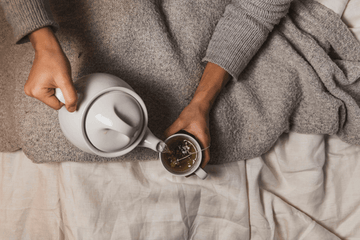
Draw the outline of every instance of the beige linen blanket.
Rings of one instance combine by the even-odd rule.
[[[216,240],[222,239],[231,240],[283,240],[353,240],[360,239],[360,147],[342,142],[336,135],[329,138],[321,135],[311,135],[291,133],[282,135],[274,147],[269,152],[258,158],[217,165],[209,165],[204,169],[210,174],[206,180],[200,180],[195,176],[188,178],[173,177],[163,169],[159,161],[114,162],[110,163],[86,163],[70,162],[35,164],[21,152],[0,154],[0,235],[0,239],[16,239],[101,240],[105,239],[114,240],[120,239],[129,240],[195,240],[199,239]]]

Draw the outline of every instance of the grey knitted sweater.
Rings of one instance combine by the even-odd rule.
[[[221,17],[213,34],[204,60],[213,62],[225,69],[236,79],[244,68],[266,39],[268,34],[273,28],[287,12],[292,0],[233,0],[226,5],[223,17]],[[20,43],[28,41],[26,36],[35,30],[45,26],[51,26],[56,31],[58,26],[51,12],[48,0],[1,0],[1,5],[5,11],[8,20],[14,31],[16,42]],[[198,7],[205,5],[203,9],[206,9],[212,5],[215,7],[217,1],[212,1],[208,0],[201,3]],[[181,0],[185,7],[190,7],[195,3],[192,1]],[[112,7],[114,1],[99,1],[107,7]],[[128,1],[123,0],[121,4],[128,5]],[[137,0],[133,2],[147,1],[152,2],[148,0]],[[197,14],[210,14],[204,11]],[[170,1],[161,1],[163,5]],[[54,0],[54,9],[57,4]],[[96,17],[96,12],[94,12],[94,17]]]
[[[360,47],[358,42],[335,13],[318,3],[308,0],[294,1],[287,16],[269,33],[289,9],[289,0],[263,1],[239,1],[225,2],[221,0],[205,1],[134,1],[130,0],[116,1],[83,0],[74,2],[62,0],[46,3],[39,1],[21,3],[17,1],[2,1],[2,5],[13,28],[16,38],[12,41],[21,42],[26,41],[26,35],[38,27],[49,25],[56,29],[58,22],[61,27],[56,33],[71,63],[74,79],[95,72],[107,72],[120,77],[129,83],[143,99],[149,111],[149,127],[157,137],[177,118],[181,111],[190,101],[203,71],[202,60],[214,62],[228,71],[235,78],[223,90],[213,108],[210,118],[210,130],[212,138],[211,163],[220,163],[246,159],[261,155],[271,147],[282,133],[290,130],[305,133],[338,134],[344,141],[360,144],[360,112],[357,102],[360,98],[358,83],[360,72]],[[0,151],[22,148],[29,158],[36,162],[57,161],[101,161],[124,160],[149,160],[158,158],[151,150],[137,148],[125,156],[114,159],[99,158],[82,152],[68,143],[62,134],[57,121],[57,113],[34,99],[24,96],[23,87],[30,69],[33,53],[31,46],[24,46],[20,50],[9,44],[12,53],[5,54],[0,71],[1,84],[8,87],[0,93],[0,106],[5,101],[12,103],[14,107],[4,110]]]

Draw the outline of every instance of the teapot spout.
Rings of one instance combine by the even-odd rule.
[[[166,146],[165,142],[164,142],[156,137],[150,130],[151,129],[147,128],[146,132],[142,141],[143,142],[140,142],[138,146],[143,147],[149,148],[157,152],[162,152],[165,150]]]

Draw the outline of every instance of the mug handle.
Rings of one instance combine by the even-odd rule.
[[[200,166],[194,173],[201,179],[204,180],[208,175]]]

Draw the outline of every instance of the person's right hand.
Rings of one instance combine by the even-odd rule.
[[[52,31],[50,28],[46,27],[35,31],[28,36],[35,50],[35,58],[27,81],[24,87],[24,90],[27,95],[35,98],[41,101],[56,110],[60,109],[64,104],[59,101],[55,96],[55,88],[60,88],[64,96],[67,110],[73,113],[76,109],[77,99],[77,94],[71,78],[71,67],[69,61]]]

